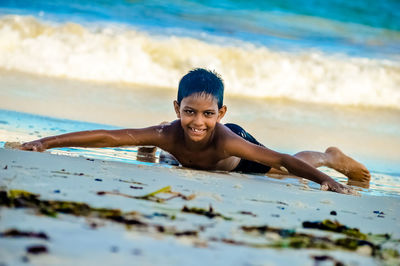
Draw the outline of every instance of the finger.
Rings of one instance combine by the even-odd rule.
[[[336,184],[331,187],[330,188],[331,191],[338,193],[344,194],[348,194],[347,188],[344,186],[340,184]]]
[[[344,191],[342,193],[350,195],[357,195],[357,192],[353,189],[351,187],[343,186],[344,187],[340,190]]]
[[[321,190],[326,191],[330,190],[329,189],[329,186],[326,184],[322,184],[321,186]]]
[[[28,150],[31,148],[29,146],[24,143],[25,144],[23,144],[18,148],[21,150]]]
[[[347,194],[358,196],[361,196],[361,194],[352,188],[351,187],[347,187],[348,194],[347,192]]]

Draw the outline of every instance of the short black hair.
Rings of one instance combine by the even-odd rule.
[[[180,105],[182,99],[196,93],[204,93],[209,94],[216,98],[218,104],[218,108],[222,108],[223,104],[224,86],[223,81],[219,74],[214,71],[209,70],[201,68],[197,68],[190,71],[185,76],[184,75],[180,81],[178,89],[177,101]]]

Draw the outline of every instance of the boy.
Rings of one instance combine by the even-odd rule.
[[[332,147],[327,149],[325,153],[304,151],[292,156],[276,152],[267,148],[258,142],[242,128],[234,124],[224,124],[219,123],[227,111],[227,107],[223,105],[223,99],[224,87],[222,79],[216,73],[203,69],[194,69],[187,74],[180,80],[177,100],[173,102],[178,119],[173,122],[140,129],[100,130],[76,132],[44,138],[23,144],[20,149],[25,150],[42,151],[49,148],[74,146],[79,147],[105,147],[128,146],[156,146],[169,153],[183,166],[197,169],[235,171],[249,173],[291,174],[311,180],[320,184],[322,190],[329,190],[341,193],[350,193],[351,189],[335,181],[315,168],[321,166],[328,166],[346,175],[350,180],[365,181],[370,179],[370,174],[364,166],[343,154],[339,149]]]

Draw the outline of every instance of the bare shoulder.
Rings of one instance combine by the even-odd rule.
[[[224,124],[218,123],[217,122],[215,129],[215,138],[219,139],[218,140],[223,142],[228,141],[228,142],[232,140],[240,138],[240,137],[231,130],[226,126]]]
[[[175,120],[171,122],[164,122],[159,125],[155,126],[155,131],[157,132],[159,139],[159,147],[166,150],[169,150],[170,148],[169,146],[177,142],[177,139],[181,138],[182,133],[182,129],[179,120]]]
[[[243,141],[243,139],[233,132],[226,126],[224,124],[218,123],[217,122],[215,129],[214,137],[217,144],[220,148],[226,149],[230,147],[230,146],[234,146]]]
[[[171,122],[164,122],[160,124],[155,127],[156,131],[164,137],[173,137],[181,131],[181,126],[179,120],[175,120]]]
[[[270,150],[268,148],[257,145],[250,142],[246,140],[229,129],[229,128],[222,124],[219,124],[216,128],[216,137],[218,144],[219,148],[223,150],[227,155],[235,156],[246,159],[250,160],[254,160],[258,159],[258,155],[263,154],[269,154]]]

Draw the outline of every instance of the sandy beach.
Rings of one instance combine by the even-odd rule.
[[[233,1],[172,0],[167,3],[158,0],[138,1],[83,0],[75,1],[22,0],[0,2],[0,266],[29,265],[287,265],[400,265],[400,33],[399,4],[395,1],[304,1],[300,6],[297,0]],[[239,124],[269,149],[292,155],[303,150],[324,151],[331,146],[339,147],[344,153],[365,165],[371,173],[371,181],[362,188],[353,186],[360,195],[345,195],[321,190],[318,184],[302,179],[220,172],[200,171],[159,164],[159,148],[153,162],[144,162],[136,147],[89,149],[75,147],[50,149],[42,153],[28,152],[7,148],[10,142],[22,143],[49,136],[78,131],[102,129],[141,128],[177,119],[172,103],[176,98],[179,79],[195,67],[218,71],[225,83],[224,100],[228,112],[221,122]],[[340,183],[347,184],[346,176],[322,166],[322,171]]]
[[[330,263],[341,262],[347,265],[373,265],[386,263],[393,264],[398,263],[394,250],[400,251],[400,202],[389,197],[364,195],[356,196],[320,191],[316,184],[307,185],[295,180],[279,180],[261,176],[244,175],[236,173],[216,173],[158,166],[145,166],[49,154],[0,149],[0,183],[2,194],[2,206],[0,210],[0,262],[4,265],[102,265],[114,264],[125,265],[134,262],[139,265],[289,265],[314,265],[319,261]],[[28,203],[17,208],[18,204],[5,207],[4,191],[17,197],[19,189],[37,195],[36,201],[85,203],[92,208],[116,209],[126,214],[124,219],[111,219],[91,213],[77,212],[73,214],[59,208],[54,215],[46,214],[34,204]],[[358,228],[361,233],[370,235],[362,242],[359,235],[328,231],[318,228],[305,228],[304,222],[321,222],[325,220],[335,221],[349,228]],[[8,236],[4,233],[14,228],[21,232],[44,233],[48,239],[33,236]],[[360,241],[354,248],[337,244],[341,238]],[[35,246],[45,248],[36,254],[28,249]],[[148,197],[142,197],[163,188],[164,192]],[[195,208],[203,209],[194,213]]]

